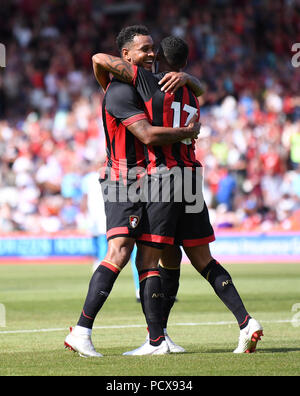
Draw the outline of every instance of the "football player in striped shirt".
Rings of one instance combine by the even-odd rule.
[[[209,221],[208,211],[204,201],[201,209],[194,213],[186,213],[186,206],[191,203],[182,201],[181,205],[176,202],[147,202],[148,233],[143,233],[139,238],[137,264],[141,274],[142,283],[148,277],[144,274],[149,272],[149,279],[158,275],[155,264],[160,257],[159,249],[165,245],[182,245],[193,265],[210,283],[219,297],[235,316],[241,330],[239,344],[234,353],[253,352],[262,334],[262,326],[248,314],[228,272],[211,256],[209,245],[214,239],[214,233]],[[176,91],[175,95],[159,90],[158,83],[162,75],[155,76],[141,67],[128,63],[132,62],[132,49],[123,48],[123,60],[104,54],[98,54],[93,58],[96,63],[122,80],[134,85],[143,99],[147,115],[153,125],[176,126],[183,126],[191,117],[199,112],[198,103],[192,92],[186,87],[182,87]],[[185,169],[189,169],[193,186],[197,189],[197,185],[201,184],[201,177],[197,176],[196,170],[201,167],[194,155],[193,140],[189,139],[161,147],[154,145],[148,145],[148,165],[147,170],[150,175],[164,173],[175,167]],[[183,41],[175,37],[167,37],[160,45],[159,58],[161,70],[178,71],[186,64],[188,49]],[[142,346],[128,355],[147,354],[147,346]],[[142,297],[143,309],[148,303],[144,300],[149,298],[149,291]],[[148,269],[150,260],[153,264],[153,269]],[[167,262],[167,254],[162,261]],[[150,332],[150,345],[153,340]],[[173,255],[177,253],[174,247]],[[142,268],[146,264],[147,268]]]
[[[199,132],[200,125],[192,122],[189,126],[176,128],[168,127],[154,126],[150,124],[144,111],[143,103],[133,87],[117,80],[113,79],[107,88],[102,107],[102,115],[106,138],[107,160],[101,176],[103,193],[109,198],[105,202],[107,225],[108,253],[92,276],[87,296],[78,323],[65,340],[65,346],[76,351],[83,356],[101,357],[92,344],[91,335],[94,321],[96,316],[106,300],[120,272],[129,260],[136,238],[141,235],[144,212],[144,204],[121,199],[124,192],[126,196],[132,184],[138,182],[142,176],[146,166],[143,143],[148,144],[169,144],[183,139],[196,137]],[[153,343],[151,353],[157,354],[170,351],[163,335],[160,307],[161,308],[160,298],[152,300],[153,304],[150,309],[155,311],[155,318],[148,323],[149,329]],[[143,51],[138,51],[136,57],[143,66],[150,69],[154,60],[153,42],[147,31],[143,27],[134,30],[134,36],[140,36],[144,38]],[[157,269],[148,272],[144,279],[153,278],[154,283],[150,281],[154,295],[161,296],[161,286]]]

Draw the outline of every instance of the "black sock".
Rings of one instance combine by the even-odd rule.
[[[207,266],[200,274],[210,283],[213,288],[215,292],[222,301],[234,315],[241,329],[247,326],[249,321],[251,318],[246,310],[242,301],[233,283],[230,275],[216,260],[212,260]]]
[[[77,325],[91,329],[92,329],[95,318],[97,314],[102,307],[111,291],[115,281],[120,273],[120,269],[116,266],[111,263],[105,261],[102,262],[94,273],[90,281],[88,293]]]
[[[161,279],[162,291],[163,296],[162,303],[162,324],[164,329],[167,328],[168,319],[169,319],[170,312],[175,302],[177,294],[179,288],[180,268],[176,269],[168,269],[159,265],[159,271]]]
[[[140,295],[142,307],[146,320],[148,327],[149,332],[150,344],[154,346],[159,346],[165,339],[161,322],[162,310],[162,299],[161,282],[158,269],[150,269],[139,272],[140,284]]]

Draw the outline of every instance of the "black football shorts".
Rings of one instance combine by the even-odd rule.
[[[145,204],[141,202],[132,202],[126,199],[124,201],[120,200],[120,196],[125,192],[128,187],[120,186],[116,183],[111,182],[109,183],[105,183],[101,182],[102,192],[104,199],[104,205],[106,217],[106,231],[107,240],[118,237],[124,236],[136,239],[136,238],[142,234],[142,226]],[[123,198],[127,195],[123,194]]]
[[[215,241],[214,231],[210,222],[208,209],[202,195],[202,176],[201,172],[187,171],[180,176],[179,174],[174,176],[169,184],[164,182],[164,186],[167,186],[164,192],[161,183],[159,191],[160,199],[157,199],[157,194],[151,196],[146,204],[143,222],[143,233],[138,237],[138,241],[146,244],[151,243],[155,248],[155,244],[175,245],[180,245],[184,247],[191,247],[203,245]],[[163,195],[170,202],[164,202]],[[149,184],[153,183],[149,178]]]

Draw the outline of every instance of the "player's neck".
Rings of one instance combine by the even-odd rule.
[[[158,72],[179,72],[180,70],[171,66],[166,62],[159,61],[161,62],[159,62]]]

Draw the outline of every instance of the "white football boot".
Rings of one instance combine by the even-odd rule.
[[[134,350],[127,352],[123,353],[124,356],[135,356],[156,355],[161,355],[168,354],[170,351],[168,345],[166,341],[164,341],[158,346],[153,346],[148,342],[150,341],[146,341],[142,346]]]
[[[64,342],[65,348],[73,351],[78,353],[81,357],[98,357],[96,358],[103,357],[103,356],[95,350],[94,346],[91,340],[91,336],[89,335],[77,334],[72,330],[74,329],[70,328],[70,332],[67,337],[66,337]]]
[[[184,348],[174,343],[167,333],[165,331],[165,339],[168,345],[171,354],[172,353],[182,353],[186,352]]]
[[[168,345],[171,354],[172,353],[182,353],[186,352],[184,348],[174,343],[172,339],[171,339],[167,333],[166,329],[164,329],[164,333],[165,339]],[[149,332],[146,338],[146,343],[149,343]]]
[[[256,349],[257,342],[261,340],[261,338],[263,335],[263,328],[259,322],[252,318],[251,317],[248,324],[244,329],[240,330],[239,342],[237,348],[232,352],[237,354],[242,353],[254,353]]]

